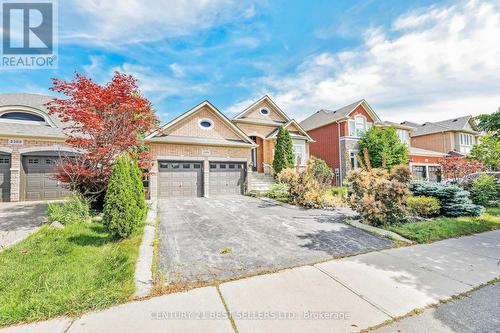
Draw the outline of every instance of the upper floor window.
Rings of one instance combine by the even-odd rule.
[[[199,121],[199,126],[203,129],[212,129],[214,125],[212,121],[208,119],[203,119]]]
[[[473,139],[472,135],[468,134],[465,134],[461,133],[460,136],[460,145],[463,146],[472,146],[473,144]]]
[[[361,115],[357,115],[354,119],[349,121],[349,136],[354,137],[361,137],[366,130],[368,129],[368,125],[367,121],[365,117]]]
[[[260,112],[261,114],[266,116],[269,115],[269,110],[265,108],[261,108],[263,109],[260,109]]]
[[[45,119],[41,116],[37,115],[33,113],[17,111],[12,111],[14,112],[7,112],[0,115],[0,119],[19,121],[38,122],[45,122]]]
[[[410,142],[409,133],[408,131],[401,129],[397,129],[396,131],[399,138],[401,142],[407,145],[409,145]]]

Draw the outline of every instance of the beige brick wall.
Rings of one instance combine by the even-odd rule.
[[[241,139],[224,121],[209,108],[205,106],[197,112],[183,120],[168,130],[165,134],[177,136],[201,137],[205,138],[226,139]],[[203,119],[208,119],[212,121],[214,125],[212,129],[204,129],[199,126],[199,121]]]
[[[12,149],[11,157],[10,192],[10,202],[16,202],[22,199],[21,187],[21,177],[22,171],[20,150],[27,148],[43,147],[64,146],[64,139],[60,139],[28,138],[22,138],[0,137],[0,147],[10,149]],[[8,139],[19,139],[23,141],[22,144],[10,144]]]
[[[286,121],[286,119],[278,113],[276,109],[268,102],[264,100],[257,104],[249,110],[245,114],[242,118],[263,119],[263,120]],[[267,116],[260,113],[261,108],[266,108],[270,112]]]

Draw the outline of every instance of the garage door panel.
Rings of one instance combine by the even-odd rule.
[[[0,155],[0,202],[5,202],[9,201],[10,195],[10,156],[8,155]]]
[[[25,156],[23,159],[23,166],[25,174],[25,200],[29,201],[61,199],[70,196],[70,191],[62,186],[55,178],[54,167],[59,159],[59,156]]]
[[[186,162],[164,161],[159,161],[159,187],[158,189],[159,197],[193,197],[202,196],[202,172],[201,163],[197,162]]]
[[[210,195],[228,195],[243,194],[244,192],[245,174],[244,163],[212,162],[210,165]]]

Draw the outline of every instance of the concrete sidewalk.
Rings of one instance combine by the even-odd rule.
[[[500,277],[500,230],[492,232],[429,244],[381,251],[323,263],[311,266],[304,266],[272,274],[257,276],[221,284],[218,288],[210,287],[195,289],[188,292],[167,295],[140,302],[131,302],[99,312],[86,314],[76,319],[61,318],[46,322],[7,328],[0,332],[71,332],[234,332],[233,324],[239,332],[354,332],[380,324],[395,317],[402,316],[415,309],[427,306],[454,295],[468,291],[474,287]],[[233,321],[228,318],[228,310]]]

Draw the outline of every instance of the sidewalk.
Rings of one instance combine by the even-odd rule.
[[[500,277],[500,230],[477,235],[422,245],[386,250],[328,262],[286,270],[276,273],[248,278],[221,284],[218,288],[210,287],[195,289],[188,292],[167,295],[144,301],[127,303],[101,312],[87,314],[77,319],[62,318],[46,322],[7,328],[0,332],[35,332],[39,333],[78,332],[234,332],[233,324],[240,333],[253,332],[353,332],[380,324],[395,317],[402,316],[413,310],[470,290],[474,287]],[[231,313],[233,322],[228,318],[227,311]]]

